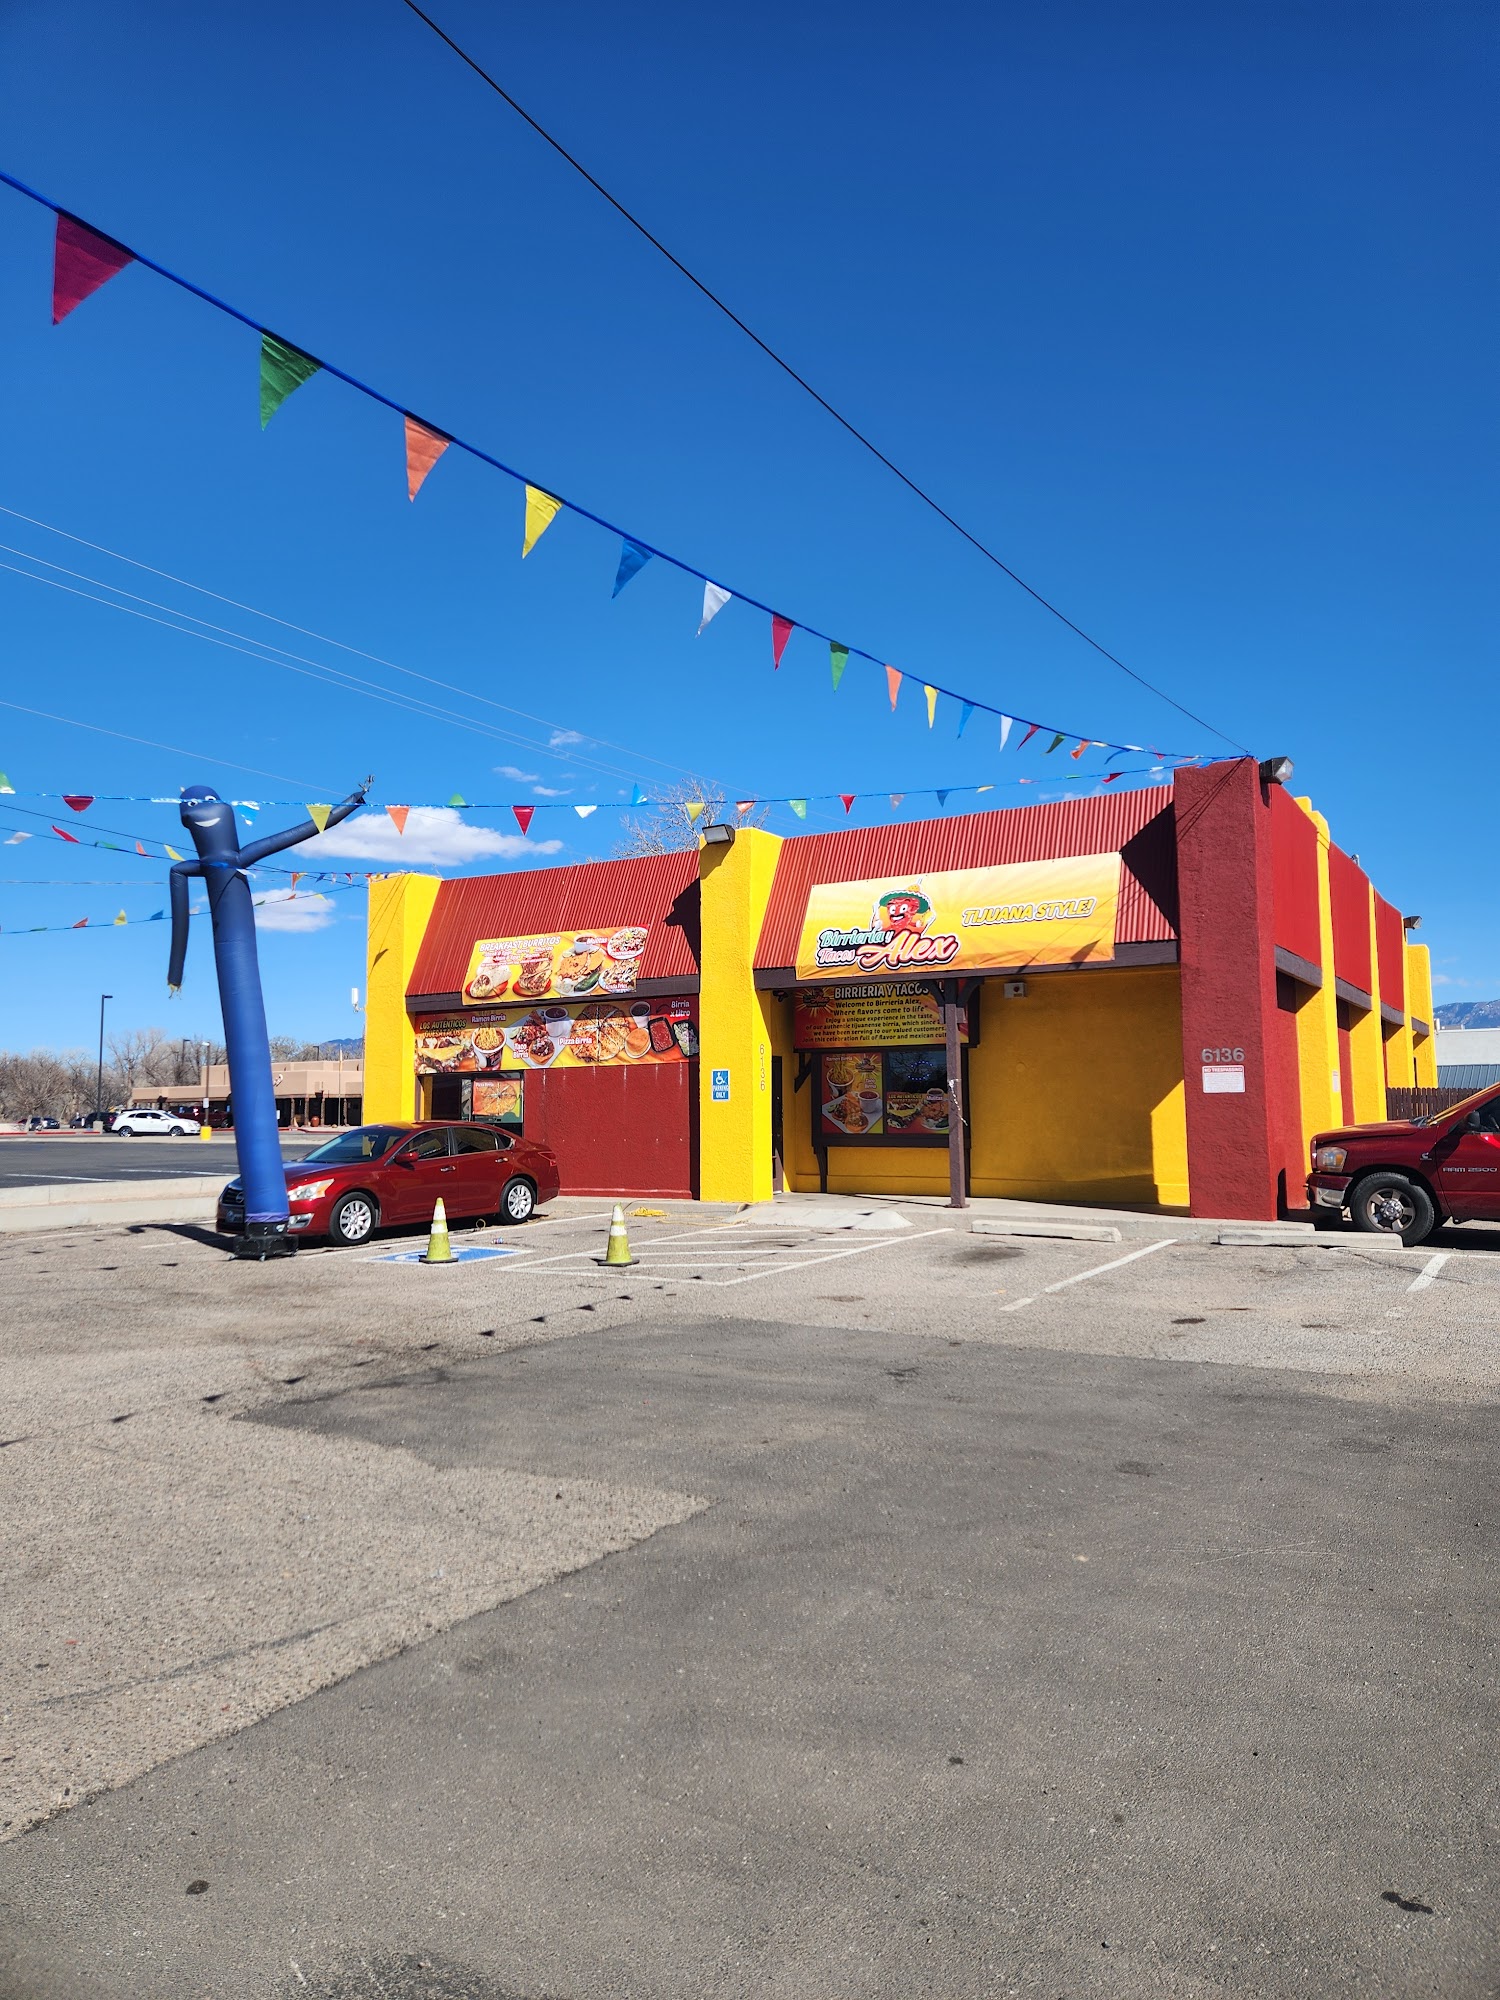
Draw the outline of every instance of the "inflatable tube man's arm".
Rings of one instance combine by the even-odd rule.
[[[250,843],[241,849],[238,865],[242,868],[251,867],[267,856],[315,837],[321,829],[310,818],[298,826]],[[325,828],[336,826],[366,803],[365,791],[362,786],[329,812]]]
[[[202,877],[205,872],[201,862],[176,862],[170,872],[171,941],[168,975],[169,991],[176,993],[182,982],[189,931],[189,877]]]

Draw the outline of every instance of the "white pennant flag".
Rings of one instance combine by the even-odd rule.
[[[1000,719],[1000,748],[1003,752],[1012,724],[1012,718],[1003,714]]]
[[[573,806],[576,813],[580,818],[587,818],[598,808],[593,804],[581,804]]]
[[[731,600],[732,594],[714,583],[705,583],[702,615],[698,631],[699,637],[718,612]]]

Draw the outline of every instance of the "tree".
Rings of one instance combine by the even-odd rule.
[[[617,856],[654,855],[696,848],[700,828],[713,821],[726,821],[737,826],[763,826],[768,815],[768,808],[755,808],[743,816],[736,812],[723,786],[715,781],[694,777],[686,781],[657,788],[639,818],[623,818],[621,824],[622,838],[614,850]],[[704,810],[693,819],[685,807],[702,802]]]

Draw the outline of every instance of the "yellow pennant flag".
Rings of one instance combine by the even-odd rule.
[[[119,926],[127,924],[128,920],[125,911],[122,909],[113,921],[114,926]]]
[[[181,862],[184,857],[168,844],[163,843],[166,854],[175,862]]]
[[[522,555],[526,556],[563,506],[560,500],[528,484],[525,489],[525,524]]]
[[[938,696],[938,691],[935,687],[924,684],[924,692],[926,703],[929,728],[933,727],[935,716],[935,709]]]
[[[689,819],[690,823],[695,825],[698,819],[705,810],[705,802],[700,800],[684,801],[684,809]]]
[[[325,830],[331,811],[331,804],[309,804],[307,810],[319,833]]]

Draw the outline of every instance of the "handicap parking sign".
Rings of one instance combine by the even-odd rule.
[[[713,1102],[728,1102],[730,1098],[730,1072],[728,1068],[711,1070],[711,1096]]]

